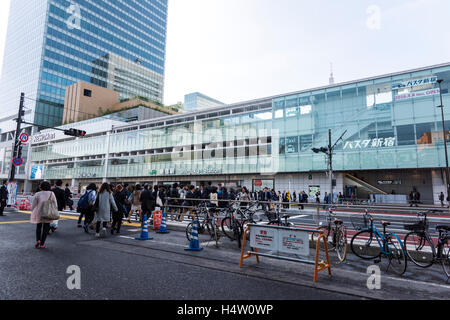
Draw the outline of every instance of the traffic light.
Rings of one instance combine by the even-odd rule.
[[[66,135],[76,137],[82,137],[86,136],[86,131],[79,130],[75,129],[71,128],[73,129],[65,130],[64,133]]]

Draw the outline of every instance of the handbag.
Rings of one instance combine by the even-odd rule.
[[[157,205],[161,207],[163,207],[163,204],[161,198],[159,196],[159,190],[158,192],[156,202]]]
[[[60,215],[58,209],[56,205],[52,200],[51,198],[52,194],[50,194],[50,196],[48,200],[43,203],[41,214],[41,219],[46,220],[52,221],[60,219]]]

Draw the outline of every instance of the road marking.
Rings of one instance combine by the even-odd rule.
[[[30,220],[26,220],[28,221],[14,221],[4,222],[0,222],[0,225],[15,224],[30,223]]]
[[[293,216],[288,218],[288,220],[300,218],[308,217],[308,215],[296,215],[298,216]]]
[[[134,237],[124,236],[120,236],[120,238],[131,239],[136,239]]]

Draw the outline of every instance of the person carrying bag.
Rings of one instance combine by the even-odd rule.
[[[56,198],[54,194],[51,190],[51,184],[47,181],[43,181],[40,186],[41,191],[36,194],[33,200],[32,207],[32,211],[30,221],[32,224],[36,224],[36,239],[35,248],[39,248],[43,249],[46,248],[45,244],[50,228],[50,224],[55,220],[59,220],[60,216],[58,211]]]

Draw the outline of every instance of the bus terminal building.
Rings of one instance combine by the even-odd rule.
[[[344,134],[333,152],[334,192],[349,197],[351,193],[365,200],[371,194],[388,194],[407,195],[414,189],[420,192],[422,202],[438,203],[438,195],[445,191],[445,156],[440,101],[442,93],[446,123],[445,140],[450,141],[450,63],[430,67],[422,68],[239,103],[191,113],[172,115],[144,121],[128,123],[100,118],[73,124],[69,127],[86,130],[89,134],[83,138],[73,138],[51,130],[42,131],[33,137],[26,169],[27,185],[35,188],[40,181],[60,179],[79,190],[91,182],[131,183],[142,182],[163,184],[176,183],[199,185],[210,183],[214,185],[245,186],[251,190],[267,187],[282,191],[304,191],[312,197],[319,189],[322,196],[331,189],[327,158],[325,154],[312,152],[312,148],[328,147],[330,129],[333,143]],[[441,92],[437,81],[442,79]]]

